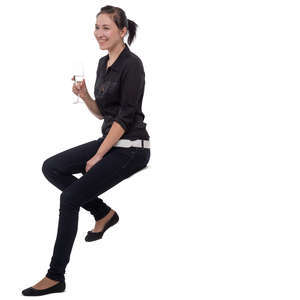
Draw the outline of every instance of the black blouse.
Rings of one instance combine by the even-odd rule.
[[[121,138],[133,140],[138,139],[142,139],[149,140],[150,137],[146,129],[147,123],[143,122],[145,116],[142,111],[142,105],[145,83],[145,75],[142,60],[130,50],[125,42],[125,47],[112,65],[106,70],[107,62],[109,58],[109,54],[100,58],[97,70],[97,75],[94,89],[94,93],[97,105],[104,118],[101,130],[104,138],[107,135],[114,121],[118,122],[125,131]]]

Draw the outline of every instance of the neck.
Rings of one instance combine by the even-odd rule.
[[[125,47],[125,43],[122,43],[118,44],[112,49],[107,50],[109,51],[109,60],[111,64],[113,63]]]

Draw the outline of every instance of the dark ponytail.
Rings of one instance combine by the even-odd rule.
[[[135,22],[129,19],[128,20],[128,29],[129,33],[128,42],[129,46],[131,44],[136,35],[136,31],[138,26]]]
[[[129,34],[127,41],[130,46],[131,44],[134,39],[136,35],[136,31],[138,26],[135,22],[127,18],[125,13],[124,10],[118,7],[108,5],[103,7],[102,7],[100,11],[96,16],[97,18],[101,13],[105,13],[113,16],[112,17],[112,18],[115,23],[120,30],[124,28],[126,26]]]

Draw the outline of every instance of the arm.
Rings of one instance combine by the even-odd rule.
[[[121,101],[119,110],[114,120],[119,123],[126,133],[134,122],[139,100],[143,97],[145,81],[145,75],[142,62],[139,60],[136,59],[129,61],[121,77]]]
[[[93,100],[89,94],[86,86],[85,79],[83,79],[83,81],[78,85],[77,86],[75,82],[73,85],[73,87],[72,89],[74,93],[82,99],[89,109],[93,115],[100,119],[100,120],[104,118],[101,113],[95,100]],[[75,76],[73,76],[71,80],[75,81]]]
[[[113,146],[121,137],[124,133],[125,132],[123,128],[116,122],[113,122],[113,123],[107,135],[104,140],[101,144],[96,154],[98,156],[103,157]]]
[[[118,112],[110,129],[108,134],[98,149],[97,154],[98,155],[103,157],[130,127],[132,125],[138,105],[138,99],[143,96],[144,84],[144,76],[145,76],[142,63],[140,61],[134,60],[129,63],[121,77],[121,94],[120,107]]]
[[[88,108],[92,114],[96,117],[101,120],[103,119],[103,117],[97,105],[95,100],[94,100],[89,96],[83,99]]]

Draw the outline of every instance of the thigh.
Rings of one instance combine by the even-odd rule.
[[[140,148],[134,147],[130,150],[130,160],[126,166],[126,167],[121,169],[121,172],[125,173],[124,174],[124,176],[128,176],[128,177],[138,172],[146,167],[150,160],[150,149],[148,148]],[[123,151],[121,148],[119,151]]]
[[[104,139],[98,139],[71,148],[63,151],[50,157],[46,159],[43,165],[43,169],[54,169],[62,173],[71,174],[81,173],[85,172],[86,163],[91,157],[95,155],[101,144]]]
[[[98,196],[130,176],[137,171],[136,162],[136,150],[129,148],[112,147],[109,152],[86,173],[64,190],[62,200],[72,202],[71,205],[80,206]]]

